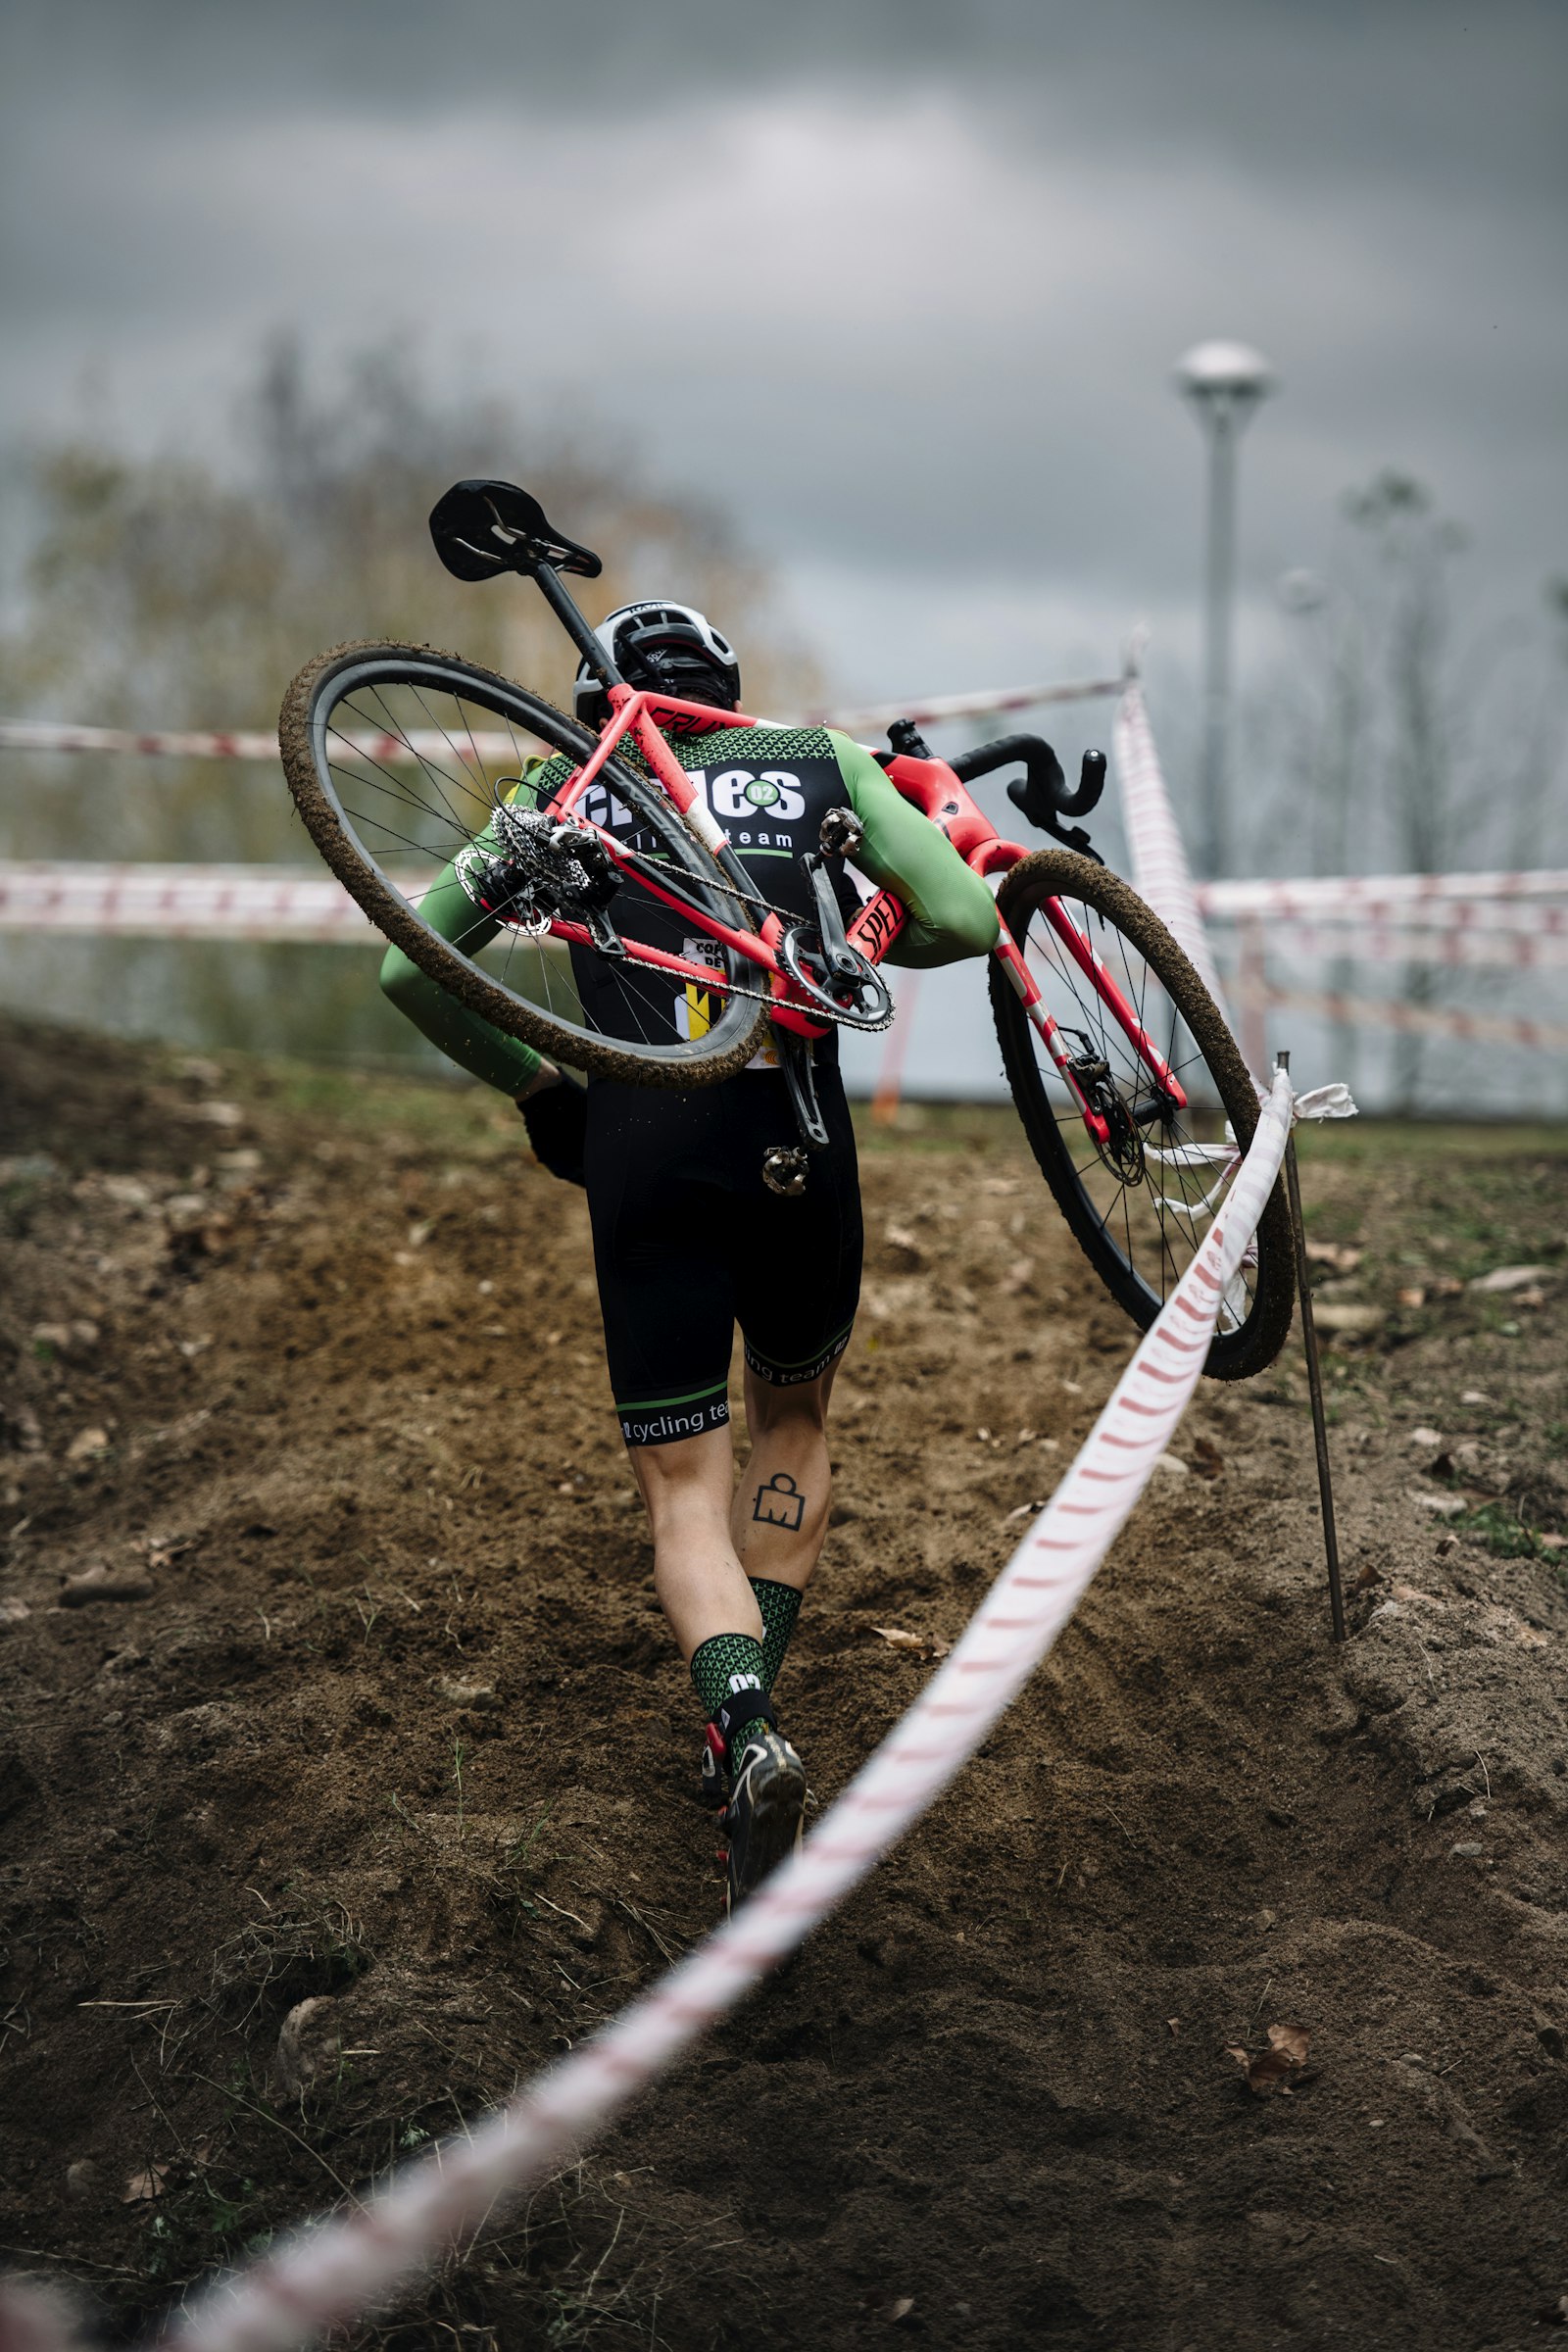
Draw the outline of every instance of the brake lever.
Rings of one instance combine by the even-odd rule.
[[[1018,777],[1006,787],[1008,799],[1035,828],[1044,831],[1069,849],[1103,866],[1105,860],[1093,847],[1088,833],[1081,827],[1063,824],[1054,808],[1042,808],[1039,796],[1031,793],[1028,779]],[[1089,759],[1098,755],[1086,755],[1086,766]],[[1102,771],[1104,762],[1101,756]]]

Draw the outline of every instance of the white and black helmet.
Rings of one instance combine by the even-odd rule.
[[[616,670],[633,688],[658,690],[675,698],[734,709],[740,704],[740,675],[737,656],[728,642],[697,609],[658,599],[634,602],[614,611],[600,624],[595,633]],[[609,712],[604,687],[584,663],[577,670],[573,692],[573,712],[580,722],[598,729]]]

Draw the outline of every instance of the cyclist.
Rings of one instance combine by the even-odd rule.
[[[385,993],[453,1060],[516,1101],[537,1158],[558,1176],[586,1185],[610,1375],[624,1443],[653,1527],[656,1589],[708,1718],[701,1782],[707,1802],[722,1809],[732,1908],[800,1838],[806,1768],[782,1730],[771,1693],[827,1529],[830,1476],[825,1431],[830,1393],[858,1306],[862,1238],[855,1141],[838,1066],[836,1030],[815,1045],[812,1066],[829,1147],[810,1155],[802,1194],[784,1198],[763,1181],[763,1153],[796,1133],[786,1080],[770,1047],[743,1073],[717,1085],[676,1093],[594,1077],[587,1087],[459,1004],[394,947],[381,967]],[[804,918],[814,911],[797,853],[816,849],[826,812],[849,806],[864,830],[854,859],[875,884],[893,887],[909,910],[891,960],[928,966],[989,952],[999,932],[992,895],[933,824],[903,800],[868,751],[834,729],[672,723],[661,729],[710,804],[760,897]],[[740,667],[729,642],[695,609],[655,599],[617,609],[597,634],[627,684],[726,710],[740,708]],[[464,853],[420,904],[424,918],[472,956],[500,926],[477,914]],[[644,966],[636,1000],[617,1004],[615,967],[598,957],[578,978],[607,1033],[641,1037],[650,1014]],[[736,1487],[726,1393],[736,1321],[743,1332],[749,1460]],[[669,1034],[701,1035],[710,1009],[705,993],[676,979],[669,984]],[[609,716],[606,691],[584,663],[574,685],[574,714],[592,730]],[[634,823],[608,789],[589,788],[583,812],[615,833]],[[560,756],[526,777],[541,806],[572,767]],[[839,858],[827,860],[844,905],[857,904]],[[686,957],[700,960],[708,942],[685,941]]]

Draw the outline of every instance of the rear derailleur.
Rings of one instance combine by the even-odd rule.
[[[489,856],[475,843],[458,858],[457,876],[468,899],[494,919],[534,936],[542,935],[558,917],[579,922],[589,931],[595,949],[609,957],[623,957],[625,951],[607,910],[619,889],[621,876],[603,841],[592,829],[572,821],[504,804],[497,806],[489,828],[496,852]]]

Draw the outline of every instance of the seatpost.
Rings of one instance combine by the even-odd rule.
[[[587,666],[607,687],[624,684],[623,679],[553,566],[543,557],[533,557],[527,567]]]

